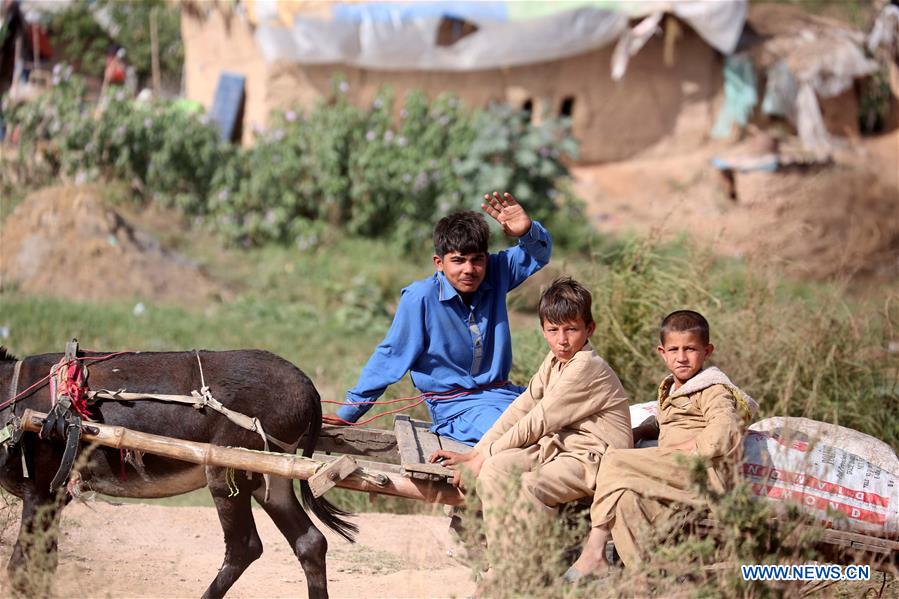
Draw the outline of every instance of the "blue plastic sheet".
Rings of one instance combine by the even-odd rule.
[[[724,68],[724,89],[725,97],[724,102],[711,133],[714,138],[724,138],[730,135],[734,125],[745,128],[754,107],[758,102],[757,85],[752,63],[748,55],[738,54],[726,57]]]

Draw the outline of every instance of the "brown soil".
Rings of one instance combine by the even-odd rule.
[[[721,174],[710,165],[714,156],[739,154],[739,149],[709,148],[691,153],[649,157],[623,162],[575,168],[576,192],[586,200],[588,216],[600,231],[614,233],[628,232],[651,233],[668,238],[683,234],[698,242],[713,245],[717,253],[781,265],[791,274],[818,279],[850,275],[873,275],[886,280],[899,274],[899,132],[893,132],[840,154],[831,165],[793,166],[772,173],[756,172],[735,174],[736,201],[727,196]]]
[[[157,239],[128,220],[118,211],[104,204],[101,194],[96,188],[56,186],[29,195],[5,220],[0,231],[0,288],[17,287],[26,293],[89,301],[123,298],[147,299],[191,306],[221,295],[222,289],[186,258],[163,247]]]
[[[63,597],[200,597],[217,572],[224,555],[224,541],[214,507],[166,507],[140,504],[114,505],[96,502],[73,505],[65,509],[60,542],[60,562],[52,595]],[[331,597],[446,597],[471,595],[475,587],[468,569],[450,557],[457,549],[448,530],[448,517],[417,515],[361,514],[356,519],[360,529],[357,543],[352,545],[328,531],[328,581]],[[228,594],[229,598],[266,597],[307,597],[305,577],[290,547],[264,512],[255,508],[254,516],[265,551],[260,559],[249,566]],[[18,529],[14,521],[3,531],[0,546],[0,562],[6,563]],[[11,596],[4,568],[0,578],[0,596]]]

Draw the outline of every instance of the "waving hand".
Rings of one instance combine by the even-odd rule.
[[[485,201],[480,207],[500,224],[505,234],[514,237],[520,237],[528,232],[531,226],[531,220],[523,208],[510,193],[506,192],[501,196],[497,191],[484,196]]]

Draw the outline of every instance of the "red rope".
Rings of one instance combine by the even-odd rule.
[[[506,386],[509,381],[501,381],[479,387],[473,390],[456,389],[440,392],[426,392],[415,396],[399,398],[382,402],[371,401],[351,402],[341,402],[330,400],[322,400],[322,403],[327,403],[341,405],[374,405],[375,403],[390,404],[406,401],[411,403],[402,407],[386,411],[361,421],[350,422],[331,414],[322,416],[322,421],[328,424],[342,426],[362,426],[382,417],[401,412],[405,410],[414,408],[421,404],[428,399],[435,399],[439,401],[449,400],[468,395],[476,391],[488,388]]]

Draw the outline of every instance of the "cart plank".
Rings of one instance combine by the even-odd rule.
[[[469,446],[448,438],[436,435],[429,430],[429,423],[417,420],[413,420],[404,415],[397,415],[394,422],[397,447],[403,469],[411,476],[416,477],[421,475],[448,478],[452,478],[452,471],[441,465],[428,463],[428,457],[435,451],[442,449],[464,453],[472,450]]]
[[[375,429],[323,425],[316,448],[317,452],[330,453],[337,453],[369,457],[381,461],[391,463],[400,463],[394,431]]]

